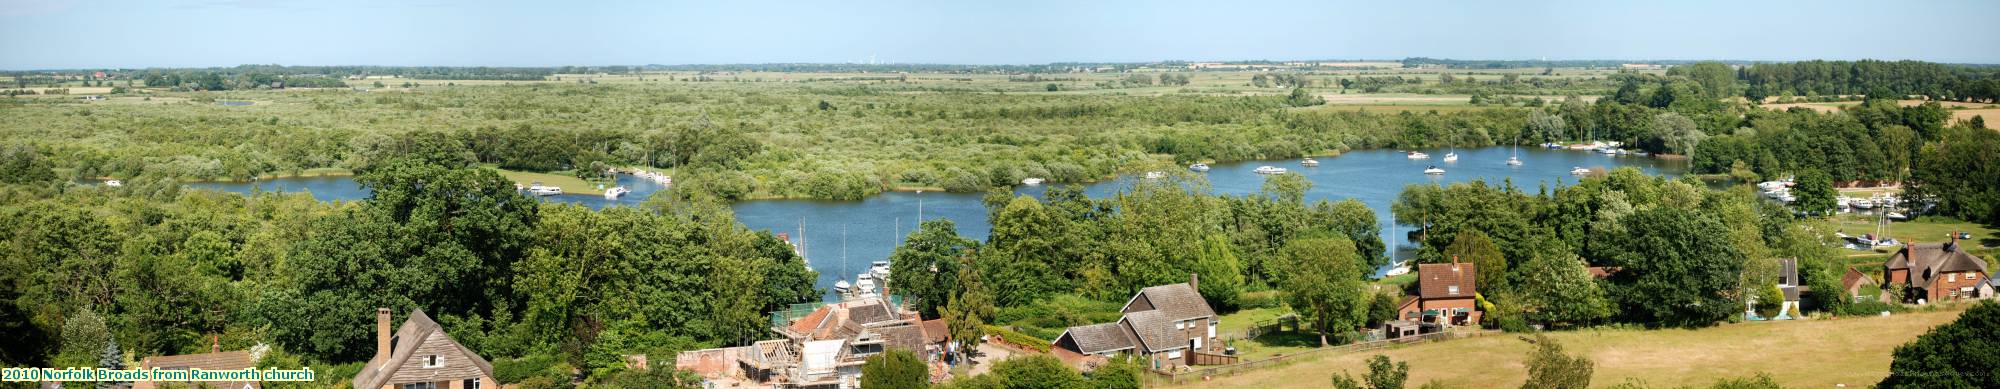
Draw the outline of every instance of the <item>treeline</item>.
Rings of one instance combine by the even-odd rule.
[[[1838,284],[1841,272],[1832,249],[1819,243],[1818,234],[1798,223],[1782,208],[1761,206],[1762,199],[1746,186],[1715,191],[1691,177],[1676,180],[1647,176],[1635,169],[1623,168],[1573,185],[1527,193],[1509,183],[1493,184],[1477,181],[1446,186],[1414,185],[1403,190],[1393,207],[1399,223],[1417,226],[1410,237],[1420,243],[1419,262],[1448,262],[1454,257],[1477,266],[1477,287],[1492,325],[1517,330],[1529,324],[1576,325],[1617,322],[1656,326],[1695,327],[1718,323],[1741,311],[1744,296],[1766,296],[1775,291],[1777,258],[1799,258],[1802,284],[1812,286],[1805,310],[1840,313],[1847,301]],[[1594,281],[1585,266],[1613,268],[1608,278]],[[1759,301],[1774,305],[1778,298],[1760,297]]]
[[[1938,100],[1992,101],[2000,96],[2000,69],[1913,61],[1882,61],[1878,60],[1838,61],[1813,60],[1787,63],[1759,63],[1742,68],[1739,78],[1748,85],[1743,95],[1755,102],[1771,96],[1867,95],[1871,98],[1890,98],[1899,99],[1912,95]]]
[[[1754,110],[1746,112],[1745,123],[1733,132],[1707,138],[1693,155],[1691,168],[1697,173],[1777,178],[1812,170],[1824,171],[1837,181],[1899,181],[1908,176],[1914,160],[1927,143],[1939,141],[1948,131],[1950,112],[1933,102],[1904,108],[1891,100],[1872,100],[1837,113],[1823,114],[1806,109],[1783,111]]]
[[[1547,68],[1551,67],[1568,68],[1618,68],[1625,64],[1638,63],[1660,65],[1672,65],[1693,63],[1698,61],[1686,60],[1647,60],[1643,61],[1625,60],[1471,60],[1443,59],[1420,57],[1412,57],[1401,60],[1405,67],[1413,67],[1424,65],[1440,65],[1456,69],[1498,69],[1521,68]],[[1743,61],[1728,61],[1733,64],[1743,64],[1749,62]]]
[[[290,87],[309,87],[313,88],[344,87],[348,86],[341,78],[327,75],[292,75],[258,72],[237,73],[233,74],[215,71],[149,71],[134,75],[148,87],[164,87],[179,90],[202,90],[209,91],[255,89],[278,89]]]
[[[434,136],[405,157],[379,163],[357,177],[374,194],[369,200],[327,204],[303,195],[251,195],[182,190],[171,180],[136,179],[117,189],[69,185],[55,176],[46,158],[19,147],[3,153],[6,182],[0,186],[0,252],[0,338],[8,339],[0,363],[10,366],[97,366],[107,347],[141,357],[206,352],[210,335],[219,336],[225,349],[238,351],[259,344],[272,346],[266,360],[291,360],[324,370],[323,382],[337,382],[372,353],[373,310],[385,306],[400,316],[420,308],[442,323],[455,339],[494,361],[511,383],[529,376],[569,383],[573,367],[590,382],[631,378],[620,355],[640,353],[665,357],[684,349],[742,344],[767,337],[770,313],[794,303],[818,301],[823,292],[812,287],[815,276],[781,239],[737,225],[722,203],[692,198],[596,212],[577,206],[538,202],[515,191],[511,183],[490,170],[468,166],[458,156],[468,151]],[[516,359],[537,364],[521,374]]]

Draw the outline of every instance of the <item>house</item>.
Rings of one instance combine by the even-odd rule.
[[[677,368],[692,371],[718,387],[751,386],[781,388],[822,388],[851,387],[856,385],[866,358],[891,350],[908,350],[930,364],[934,381],[947,373],[940,360],[948,350],[948,328],[942,320],[921,321],[918,314],[892,299],[868,297],[775,314],[773,331],[783,338],[755,342],[748,346],[718,348],[681,352],[676,359]]]
[[[240,370],[254,367],[262,353],[248,350],[230,351],[222,351],[218,338],[212,336],[210,352],[198,354],[148,357],[142,360],[138,368],[142,370],[176,370],[199,369],[207,371]],[[179,386],[194,387],[201,385],[217,388],[241,389],[256,389],[262,387],[262,383],[254,381],[226,382],[199,382],[175,383]],[[144,380],[133,382],[133,389],[150,389],[160,387],[161,381]]]
[[[1191,275],[1189,282],[1148,287],[1136,293],[1120,310],[1123,314],[1118,321],[1068,328],[1051,343],[1055,348],[1087,356],[1104,357],[1125,352],[1146,361],[1155,370],[1167,370],[1192,364],[1193,352],[1216,353],[1222,348],[1215,340],[1219,320],[1211,307],[1198,292],[1198,275]]]
[[[353,379],[354,388],[411,389],[473,389],[498,387],[491,363],[452,339],[441,326],[420,310],[412,310],[401,326],[394,332],[390,332],[391,310],[381,307],[376,313],[377,351]]]
[[[1482,316],[1477,307],[1476,266],[1472,263],[1462,263],[1454,256],[1451,263],[1418,264],[1417,294],[1416,299],[1407,299],[1399,306],[1398,315],[1399,319],[1453,326],[1478,325]]]
[[[1778,259],[1780,270],[1775,284],[1781,292],[1783,300],[1777,313],[1771,320],[1787,320],[1792,319],[1790,313],[1799,311],[1802,292],[1810,292],[1810,287],[1803,286],[1798,273],[1798,264],[1797,259]]]
[[[1874,279],[1858,269],[1850,267],[1846,273],[1842,277],[1842,285],[1844,289],[1851,298],[1859,297],[1861,287],[1869,285],[1876,285],[1878,284]]]
[[[1903,291],[1904,301],[1921,304],[1940,301],[1963,299],[1988,299],[1994,296],[1992,284],[1988,280],[1989,273],[1985,261],[1962,250],[1957,241],[1958,234],[1954,234],[1949,242],[1922,244],[1911,242],[1892,255],[1884,265],[1882,284],[1885,290],[1894,289]]]

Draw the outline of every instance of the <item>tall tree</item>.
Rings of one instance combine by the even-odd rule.
[[[1589,273],[1582,261],[1570,253],[1536,255],[1519,268],[1518,303],[1522,308],[1524,318],[1533,322],[1552,324],[1585,324],[1608,317],[1611,313],[1608,300],[1596,281]]]
[[[1493,241],[1484,234],[1474,230],[1460,230],[1445,251],[1445,257],[1449,260],[1473,263],[1477,272],[1476,289],[1489,294],[1495,293],[1507,289],[1508,262]]]
[[[1831,214],[1837,206],[1836,195],[1831,176],[1819,169],[1807,168],[1796,177],[1797,185],[1791,190],[1795,196],[1794,207],[1800,211],[1818,214]]]
[[[923,221],[918,230],[912,232],[890,255],[891,270],[889,284],[894,294],[906,297],[924,317],[937,318],[940,309],[947,304],[953,291],[958,289],[956,278],[964,256],[977,243],[957,235],[954,223],[946,218]]]
[[[1735,290],[1738,283],[1737,274],[1744,262],[1741,252],[1730,243],[1728,230],[1712,217],[1681,209],[1661,207],[1640,211],[1623,219],[1626,231],[1613,237],[1613,265],[1622,268],[1611,276],[1611,294],[1624,312],[1637,322],[1660,326],[1699,327],[1711,325],[1728,317],[1739,305],[1728,294]]]
[[[1292,305],[1304,319],[1313,324],[1323,346],[1330,344],[1327,336],[1346,333],[1363,324],[1366,316],[1367,300],[1362,292],[1361,270],[1353,253],[1353,244],[1343,238],[1310,238],[1295,240],[1284,248],[1283,255],[1290,260],[1281,288],[1289,294]]]

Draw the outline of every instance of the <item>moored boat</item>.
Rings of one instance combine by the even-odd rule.
[[[1289,170],[1282,168],[1266,165],[1268,166],[1261,166],[1253,170],[1256,174],[1280,174],[1285,173]]]
[[[1424,174],[1431,175],[1440,175],[1445,174],[1445,170],[1435,166],[1431,166],[1423,171]]]
[[[1036,186],[1041,184],[1046,181],[1040,178],[1029,177],[1031,178],[1024,178],[1021,182],[1022,184],[1030,186]]]
[[[1415,160],[1418,159],[1427,159],[1431,157],[1425,153],[1412,151],[1406,154],[1407,158]]]
[[[1305,158],[1300,162],[1302,166],[1309,167],[1316,167],[1320,165],[1320,162],[1312,158]]]
[[[1575,167],[1569,172],[1573,175],[1581,176],[1590,174],[1591,170],[1581,167]]]
[[[535,182],[526,189],[529,194],[540,196],[549,196],[558,195],[563,193],[561,188],[556,186],[546,186],[539,182]]]
[[[1443,157],[1443,162],[1454,162],[1459,159],[1458,155],[1454,152],[1448,153]]]
[[[1208,172],[1211,168],[1210,166],[1204,163],[1194,163],[1187,168],[1191,171],[1198,172]]]
[[[629,189],[622,186],[608,188],[604,194],[604,198],[608,200],[614,200],[621,197],[629,192]]]

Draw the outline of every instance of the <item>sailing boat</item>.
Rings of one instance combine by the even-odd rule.
[[[1394,217],[1393,208],[1391,214],[1391,261],[1392,268],[1384,273],[1385,277],[1391,277],[1409,273],[1411,270],[1409,266],[1396,260],[1400,238],[1396,231],[1397,224]]]
[[[1517,139],[1511,150],[1512,154],[1510,156],[1509,160],[1505,163],[1510,166],[1520,166],[1523,164],[1521,160],[1518,159],[1518,142],[1519,138],[1517,135]]]
[[[839,295],[844,299],[850,295],[853,291],[849,282],[844,277],[834,283],[834,292]],[[841,268],[844,269],[847,257],[846,252],[846,229],[844,225],[842,229],[841,252],[840,258],[841,264]]]
[[[1443,161],[1449,163],[1457,161],[1459,158],[1455,152],[1455,148],[1450,151],[1443,157]]]

